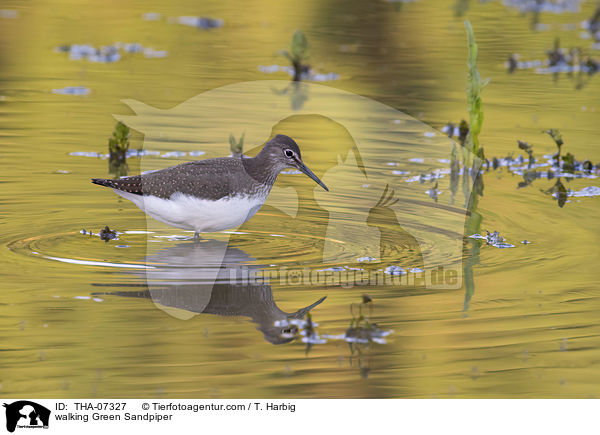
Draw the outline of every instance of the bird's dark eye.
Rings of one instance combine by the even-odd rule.
[[[292,150],[287,149],[285,150],[284,151],[285,156],[289,158],[293,157],[294,154]]]

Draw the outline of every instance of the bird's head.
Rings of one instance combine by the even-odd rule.
[[[312,179],[324,189],[327,191],[329,190],[325,184],[303,163],[299,147],[293,139],[285,135],[278,134],[266,144],[261,152],[262,158],[266,159],[278,172],[286,168],[293,168],[297,169]]]

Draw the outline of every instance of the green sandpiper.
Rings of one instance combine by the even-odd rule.
[[[295,168],[307,175],[328,192],[327,186],[302,162],[300,149],[293,139],[284,135],[278,134],[266,144],[255,157],[226,157],[207,159],[189,162],[160,170],[118,179],[109,179],[93,178],[92,183],[112,188],[116,193],[132,202],[151,217],[174,227],[186,230],[194,230],[196,239],[200,233],[216,232],[237,227],[250,219],[263,205],[279,173],[286,168]]]

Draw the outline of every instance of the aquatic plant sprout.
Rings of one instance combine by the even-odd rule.
[[[236,141],[234,136],[230,133],[229,140],[230,148],[232,155],[238,157],[242,156],[243,152],[243,146],[245,133],[243,133],[239,140],[240,141]]]
[[[479,72],[477,68],[478,51],[478,47],[475,41],[475,37],[470,22],[466,20],[465,24],[467,32],[468,44],[469,49],[468,54],[467,96],[467,100],[470,123],[470,128],[467,137],[467,146],[470,152],[479,157],[483,157],[483,153],[480,150],[479,135],[481,131],[484,117],[482,107],[481,92],[484,86],[489,83],[489,79],[482,80]]]
[[[310,67],[304,64],[304,62],[309,59],[308,42],[304,34],[300,30],[296,30],[293,36],[289,51],[287,50],[283,50],[279,53],[284,56],[291,62],[294,72],[293,81],[300,81],[303,77],[301,76],[309,71]]]
[[[282,50],[278,53],[290,60],[291,66],[281,66],[277,65],[263,66],[258,66],[259,71],[266,73],[273,73],[281,71],[288,73],[294,82],[298,82],[302,80],[307,80],[320,82],[323,81],[337,80],[340,76],[334,72],[326,74],[320,73],[313,70],[306,62],[310,56],[308,48],[308,42],[305,36],[300,30],[295,30],[289,50]]]

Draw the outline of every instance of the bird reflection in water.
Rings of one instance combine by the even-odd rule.
[[[182,243],[162,250],[146,257],[146,264],[158,265],[145,271],[147,285],[139,284],[145,289],[136,291],[122,291],[95,293],[105,295],[150,299],[162,309],[178,317],[189,318],[196,314],[213,314],[221,316],[233,316],[248,317],[264,335],[265,340],[273,344],[281,344],[290,342],[298,336],[298,328],[289,320],[302,319],[315,307],[325,301],[324,297],[311,304],[292,313],[287,313],[278,307],[273,297],[272,289],[267,279],[251,279],[260,269],[260,265],[250,264],[255,260],[242,250],[229,246],[227,242],[204,239],[198,243]]]

